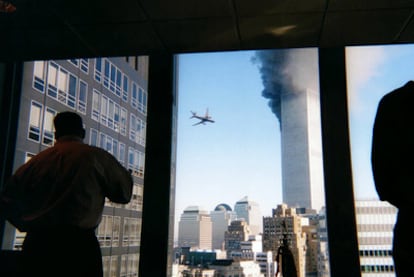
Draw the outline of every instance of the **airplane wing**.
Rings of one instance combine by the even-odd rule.
[[[194,124],[191,126],[195,126],[200,124],[204,124],[204,121],[200,121],[200,122]]]

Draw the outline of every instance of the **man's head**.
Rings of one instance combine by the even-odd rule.
[[[58,139],[63,136],[67,136],[69,135],[73,136],[77,136],[83,139],[85,136],[85,129],[83,128],[83,124],[82,119],[79,115],[73,112],[65,111],[67,112],[62,112],[57,114],[54,119],[55,133],[55,138]]]

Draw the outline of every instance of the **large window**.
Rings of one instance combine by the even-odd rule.
[[[29,125],[28,138],[35,141],[39,141],[40,139],[41,122],[42,112],[43,106],[39,103],[32,101],[31,105],[30,114]]]
[[[293,49],[285,50],[253,51],[180,55],[178,74],[178,111],[175,234],[176,257],[181,257],[181,250],[190,247],[190,253],[197,256],[196,249],[211,253],[213,249],[220,250],[226,258],[237,260],[250,258],[258,269],[254,276],[260,276],[260,267],[270,276],[275,276],[277,266],[275,260],[279,247],[286,242],[294,257],[298,276],[329,276],[327,236],[325,212],[319,94],[318,54],[316,49]],[[176,264],[186,264],[195,269],[200,264],[193,264],[191,259],[181,261],[177,258]],[[253,262],[253,257],[259,256],[265,259],[264,263]]]
[[[371,147],[373,126],[377,109],[379,102],[384,95],[402,86],[413,78],[414,71],[411,60],[414,54],[414,47],[410,45],[393,45],[395,46],[350,47],[346,48],[347,58],[347,70],[349,113],[353,179],[356,204],[356,211],[361,269],[362,276],[371,276],[372,272],[381,272],[382,276],[394,276],[393,260],[391,255],[394,223],[395,224],[397,209],[386,202],[379,201],[372,176],[371,161]]]
[[[141,222],[143,202],[143,178],[145,166],[145,137],[146,115],[137,110],[139,100],[146,105],[146,98],[138,93],[138,88],[147,88],[146,75],[138,76],[135,69],[123,58],[102,58],[86,59],[79,59],[40,61],[28,62],[24,65],[22,75],[22,85],[16,83],[16,87],[21,87],[20,109],[17,120],[18,124],[15,157],[10,164],[15,170],[30,157],[53,145],[55,141],[53,119],[58,112],[71,110],[75,111],[81,115],[86,133],[85,143],[101,148],[112,154],[122,165],[133,170],[133,179],[134,183],[132,199],[128,204],[114,203],[106,199],[104,204],[102,220],[96,229],[96,233],[102,249],[104,272],[104,276],[138,276],[138,267],[141,238]],[[2,248],[10,250],[21,250],[26,233],[19,232],[7,222],[2,239]],[[129,112],[138,114],[137,119],[132,126],[136,135],[133,141],[129,140]],[[128,101],[132,82],[136,85],[136,108],[132,108]],[[132,148],[132,157],[127,154]]]
[[[56,111],[50,108],[46,107],[43,125],[43,143],[49,146],[51,146],[54,142],[54,131],[53,120],[55,116],[57,113]]]

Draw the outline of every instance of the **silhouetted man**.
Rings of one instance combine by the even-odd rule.
[[[413,250],[412,244],[411,223],[412,214],[414,210],[414,81],[409,81],[408,83],[384,96],[380,101],[377,112],[373,131],[372,154],[372,166],[376,189],[381,200],[387,201],[398,208],[398,215],[396,224],[394,228],[393,249],[393,256],[396,273],[398,277],[413,276],[412,256]]]
[[[24,276],[102,276],[102,259],[99,243],[94,232],[101,219],[106,196],[116,203],[129,203],[132,193],[133,181],[129,172],[110,154],[102,149],[84,144],[82,141],[85,136],[82,120],[80,116],[71,112],[62,112],[57,115],[54,120],[56,142],[54,146],[39,153],[18,169],[8,182],[0,198],[1,212],[9,221],[21,231],[27,232],[22,251],[23,259],[22,267]]]

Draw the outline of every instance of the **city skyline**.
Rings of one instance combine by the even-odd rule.
[[[197,54],[185,54],[179,56],[178,82],[179,100],[178,118],[176,215],[180,214],[187,206],[197,205],[212,211],[217,204],[226,203],[233,207],[236,202],[246,196],[259,203],[263,216],[270,215],[272,209],[282,202],[280,151],[280,133],[278,120],[269,107],[267,99],[262,96],[263,85],[257,64],[253,61],[254,51],[240,51]],[[375,188],[373,184],[370,165],[370,146],[372,125],[379,99],[385,94],[402,85],[414,75],[407,58],[414,53],[413,45],[394,45],[396,46],[347,47],[347,73],[349,102],[350,134],[355,198],[360,199],[377,199]],[[190,111],[197,111],[200,115],[207,109],[216,122],[208,125],[192,126]],[[405,70],[394,70],[399,67]]]

